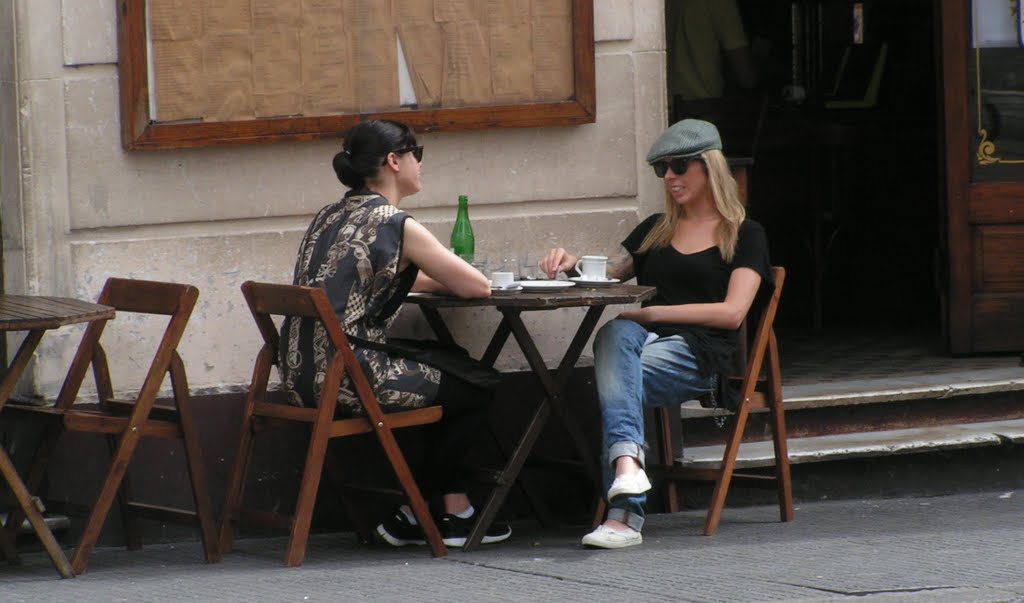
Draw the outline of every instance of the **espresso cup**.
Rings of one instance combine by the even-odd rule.
[[[503,271],[495,271],[491,273],[492,286],[495,287],[503,288],[512,284],[515,279],[515,275],[513,272]]]
[[[586,280],[606,280],[606,273],[608,260],[607,256],[589,255],[585,255],[580,258],[575,267],[576,271]]]

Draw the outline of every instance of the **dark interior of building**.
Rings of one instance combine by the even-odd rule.
[[[715,107],[706,116],[713,121],[717,110],[726,156],[754,154],[749,171],[748,212],[768,230],[774,263],[787,267],[788,275],[777,324],[781,337],[823,343],[851,332],[910,335],[928,341],[939,354],[943,348],[943,268],[945,250],[940,236],[944,203],[940,195],[938,105],[935,4],[929,0],[898,0],[855,2],[844,0],[737,0],[757,77],[756,88],[743,89],[723,56],[723,98],[707,101],[670,100],[673,121],[690,115],[689,107]],[[757,118],[746,123],[727,107],[761,105]]]

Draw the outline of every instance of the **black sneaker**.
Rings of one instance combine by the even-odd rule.
[[[452,547],[461,547],[465,546],[477,517],[476,513],[471,517],[464,519],[454,515],[446,514],[441,518],[439,527],[444,545]],[[480,544],[490,544],[503,541],[511,536],[511,528],[507,523],[500,521],[495,521],[487,530]]]
[[[396,547],[411,545],[425,545],[426,541],[420,525],[412,525],[402,510],[396,509],[394,513],[377,526],[376,531],[378,537],[384,542]]]

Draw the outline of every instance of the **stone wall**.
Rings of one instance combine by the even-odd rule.
[[[259,339],[238,288],[247,279],[289,282],[296,246],[312,214],[344,193],[329,164],[339,141],[125,152],[120,145],[115,0],[15,0],[0,3],[0,145],[5,292],[95,298],[108,275],[188,282],[200,287],[200,299],[181,347],[194,391],[232,391],[247,384]],[[402,205],[443,240],[448,237],[458,194],[469,194],[478,249],[494,258],[521,251],[540,252],[558,243],[578,252],[609,251],[637,223],[638,217],[661,206],[659,184],[642,162],[643,154],[665,124],[662,0],[595,0],[597,123],[582,126],[425,134],[424,191]],[[128,361],[113,361],[115,388],[136,388],[160,325],[124,317],[111,322],[108,349],[113,358],[126,351]],[[34,366],[22,384],[23,394],[54,396],[82,330],[67,327],[45,337]],[[566,310],[528,318],[546,358],[558,359],[583,312]],[[451,315],[453,330],[472,351],[480,352],[486,342],[497,315],[487,310]],[[427,332],[413,311],[404,312],[401,330],[416,333]],[[514,370],[526,365],[510,346],[501,367]]]

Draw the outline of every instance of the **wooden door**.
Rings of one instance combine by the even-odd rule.
[[[991,15],[978,16],[978,28],[975,32],[975,6],[971,0],[941,0],[941,52],[944,100],[946,232],[948,262],[947,318],[950,350],[955,354],[983,352],[1016,352],[1024,350],[1024,50],[1019,32],[1016,42],[992,28],[982,26],[992,24]],[[1021,28],[1020,2],[987,3],[1006,11],[1005,22]]]

